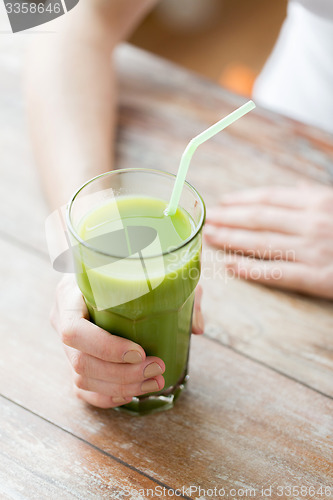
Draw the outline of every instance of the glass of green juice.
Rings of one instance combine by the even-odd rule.
[[[177,212],[171,216],[164,215],[175,181],[175,175],[161,171],[137,168],[111,171],[94,178],[82,186],[71,199],[67,209],[67,220],[77,281],[87,305],[91,321],[112,334],[127,338],[141,345],[148,356],[157,356],[164,361],[166,368],[164,373],[165,385],[161,391],[136,397],[129,403],[116,408],[137,415],[150,413],[171,408],[182,391],[188,378],[188,363],[195,289],[200,277],[200,264],[202,240],[202,229],[205,217],[205,206],[201,197],[194,187],[185,182]]]

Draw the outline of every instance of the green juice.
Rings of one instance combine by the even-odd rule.
[[[168,202],[156,198],[144,196],[121,196],[100,204],[83,217],[78,229],[79,237],[89,245],[79,245],[73,250],[77,269],[77,280],[86,302],[92,321],[110,333],[127,338],[141,345],[148,356],[158,356],[164,361],[166,368],[164,375],[165,387],[161,392],[134,398],[133,402],[124,406],[130,411],[144,413],[172,404],[186,382],[194,293],[200,274],[201,232],[194,237],[195,225],[189,214],[179,207],[174,216],[168,216],[164,214]]]

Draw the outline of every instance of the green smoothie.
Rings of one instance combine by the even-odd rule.
[[[191,238],[195,231],[195,224],[187,212],[179,208],[174,216],[163,215],[168,202],[156,198],[143,196],[121,196],[102,203],[84,216],[79,226],[78,233],[87,246],[79,245],[73,250],[77,268],[77,281],[86,301],[91,320],[104,329],[112,333],[129,339],[141,345],[147,354],[160,357],[165,363],[165,386],[161,393],[166,399],[170,393],[174,395],[186,380],[194,295],[200,272],[201,233]],[[136,406],[141,405],[141,412],[149,411],[160,403],[146,396],[140,396],[137,401],[125,406],[137,412]]]

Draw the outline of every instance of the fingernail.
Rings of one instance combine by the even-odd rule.
[[[128,402],[128,398],[118,397],[113,397],[112,400],[113,403],[118,404],[123,404],[127,402]]]
[[[134,350],[129,350],[131,351],[126,352],[123,357],[123,361],[126,363],[137,364],[135,363],[140,363],[144,360],[143,359],[141,355],[138,351]]]
[[[141,391],[144,392],[154,392],[160,389],[156,380],[146,380],[148,381],[144,381],[141,385]]]
[[[143,374],[145,378],[151,378],[158,375],[162,374],[162,369],[158,363],[154,362],[146,366],[146,367],[144,370]]]

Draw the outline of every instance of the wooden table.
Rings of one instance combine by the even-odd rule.
[[[45,245],[43,224],[48,212],[42,198],[26,135],[22,98],[20,94],[20,68],[2,56],[0,88],[1,119],[1,217],[0,222],[1,268],[0,449],[0,499],[20,499],[179,498],[333,498],[333,308],[331,302],[270,289],[249,282],[221,279],[217,270],[223,266],[208,248],[204,255],[204,307],[206,323],[206,335],[192,339],[189,385],[173,410],[145,417],[133,417],[110,410],[100,410],[87,406],[73,397],[69,369],[58,337],[49,325],[48,312],[59,276],[51,269]],[[182,151],[190,138],[241,104],[242,99],[197,76],[128,46],[118,51],[117,62],[121,76],[120,124],[117,142],[117,167],[149,167],[175,171]],[[188,179],[199,187],[208,205],[217,201],[221,193],[233,189],[267,183],[291,184],[300,179],[312,179],[328,184],[333,178],[333,139],[329,135],[272,113],[259,109],[201,147],[194,156]]]

